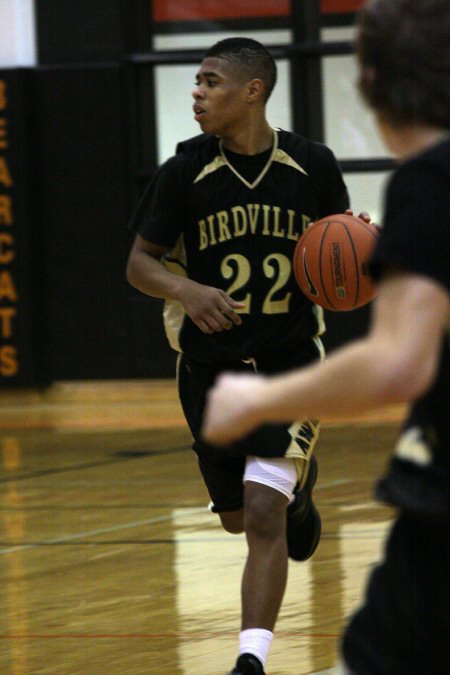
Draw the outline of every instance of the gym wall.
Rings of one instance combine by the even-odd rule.
[[[199,133],[191,115],[191,92],[198,59],[193,55],[225,36],[246,34],[269,45],[290,45],[296,37],[289,18],[290,3],[276,0],[218,3],[212,0],[203,3],[135,0],[36,0],[25,18],[23,0],[2,0],[17,10],[2,18],[17,25],[22,38],[33,14],[35,25],[35,47],[25,48],[23,38],[14,44],[17,57],[9,62],[0,48],[0,103],[0,146],[0,386],[44,385],[59,380],[175,377],[175,354],[168,348],[161,324],[162,302],[139,294],[125,282],[125,265],[132,238],[126,223],[155,166],[172,153],[178,140]],[[355,211],[368,210],[376,221],[388,166],[370,117],[356,97],[353,80],[355,71],[352,54],[322,56],[323,139],[350,170],[345,174]],[[321,3],[320,40],[328,42],[351,40],[357,0],[326,0]],[[288,129],[295,128],[290,58],[278,56],[279,80],[268,109],[270,123]],[[327,315],[329,350],[367,329],[368,308],[343,316]],[[356,171],[350,165],[372,158],[383,159],[380,170]],[[173,55],[173,62],[148,59],[154,55]],[[173,106],[174,93],[181,105]]]

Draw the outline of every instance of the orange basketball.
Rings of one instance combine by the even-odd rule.
[[[335,214],[315,222],[301,236],[296,246],[293,262],[295,276],[300,289],[313,302],[330,311],[350,311],[363,306],[370,302],[375,294],[375,287],[368,270],[368,264],[378,236],[378,229],[373,225],[353,216],[342,214]]]

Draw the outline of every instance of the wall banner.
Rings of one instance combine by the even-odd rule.
[[[0,70],[0,386],[30,384],[36,382],[38,369],[37,361],[39,334],[37,323],[39,313],[38,302],[37,267],[33,259],[35,255],[30,218],[30,161],[27,145],[27,116],[29,108],[25,98],[25,85],[26,71],[22,69]]]
[[[204,1],[194,0],[152,0],[153,19],[157,22],[169,22],[237,19],[289,17],[291,0],[245,0],[229,0],[225,3],[221,0],[208,0]],[[321,0],[320,7],[322,15],[351,13],[356,11],[361,7],[363,0]]]

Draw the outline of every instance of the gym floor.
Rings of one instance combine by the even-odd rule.
[[[224,675],[236,660],[239,625],[240,577],[246,553],[245,537],[223,533],[217,518],[207,510],[208,497],[202,484],[172,379],[155,381],[59,383],[44,391],[0,390],[0,589],[2,611],[0,615],[0,671],[3,675],[68,674],[93,675]],[[339,637],[347,618],[362,596],[367,573],[379,556],[393,513],[373,500],[373,484],[389,457],[403,410],[399,406],[380,413],[324,425],[317,449],[320,473],[314,495],[323,519],[323,537],[315,556],[304,564],[290,563],[288,586],[266,670],[268,675],[334,674]]]

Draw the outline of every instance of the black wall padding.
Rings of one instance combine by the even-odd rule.
[[[121,4],[120,0],[35,0],[35,7],[38,30],[38,55],[40,64],[86,63],[93,62],[107,62],[120,60],[122,49]]]
[[[174,376],[173,357],[162,334],[160,304],[132,291],[125,281],[125,268],[132,237],[126,226],[130,208],[128,193],[129,180],[126,129],[123,110],[123,75],[120,66],[41,69],[35,72],[35,98],[42,220],[41,225],[44,243],[45,277],[44,283],[47,312],[46,342],[51,380]]]

